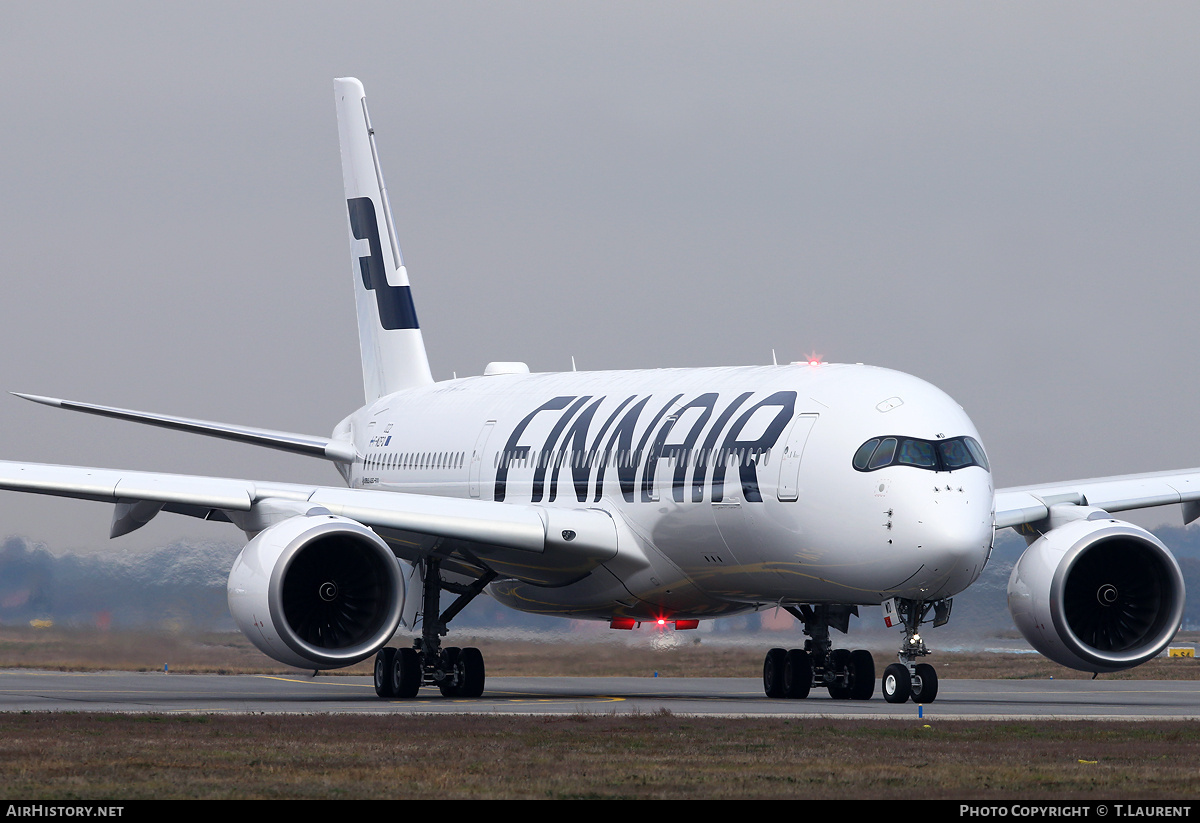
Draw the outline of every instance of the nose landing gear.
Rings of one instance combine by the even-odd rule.
[[[932,622],[935,628],[948,622],[952,603],[950,599],[932,602],[896,599],[893,603],[896,614],[904,626],[905,634],[898,655],[900,662],[889,665],[884,671],[882,689],[886,701],[890,703],[903,703],[910,699],[914,702],[924,704],[933,702],[938,694],[938,679],[934,666],[924,663],[915,663],[917,658],[931,654],[917,630],[923,622]],[[931,609],[935,612],[932,621],[926,619]]]

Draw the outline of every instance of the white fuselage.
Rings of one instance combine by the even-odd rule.
[[[930,440],[979,435],[962,408],[940,390],[910,375],[861,365],[807,364],[763,367],[493,375],[454,380],[390,394],[345,420],[363,460],[347,471],[351,487],[559,507],[603,509],[619,524],[620,539],[629,549],[581,579],[548,587],[510,580],[494,583],[489,592],[507,605],[528,611],[598,618],[713,617],[767,604],[833,603],[874,605],[893,596],[928,601],[949,597],[970,585],[982,571],[993,541],[993,485],[988,469],[977,464],[946,472],[900,464],[867,471],[851,464],[857,449],[872,438],[898,436]]]

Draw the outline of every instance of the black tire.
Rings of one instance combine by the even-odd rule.
[[[811,688],[813,675],[811,656],[807,651],[793,649],[786,653],[783,671],[783,686],[784,696],[790,699],[803,699],[808,697]]]
[[[920,682],[914,681],[912,688],[911,698],[914,703],[927,704],[934,702],[938,692],[938,678],[934,666],[927,664],[918,664],[915,668],[915,673]]]
[[[459,655],[462,654],[462,650],[456,646],[448,646],[442,650],[442,664],[446,670],[446,676],[438,682],[438,691],[442,692],[442,697],[458,697],[463,681],[462,668],[458,662]]]
[[[835,676],[844,677],[848,672],[851,656],[849,651],[844,649],[835,649],[830,652],[827,665],[830,670]],[[851,686],[835,681],[827,686],[831,699],[842,700],[850,699],[852,691]]]
[[[869,651],[863,650],[856,650],[851,652],[849,664],[851,700],[869,700],[873,696],[875,685],[875,666],[873,657]]]
[[[420,657],[414,648],[402,648],[396,650],[392,672],[392,686],[395,697],[406,699],[415,697],[422,683],[423,675]]]
[[[786,697],[783,682],[784,669],[787,655],[787,651],[781,648],[773,648],[767,652],[763,669],[763,680],[765,695],[770,698],[781,698]]]
[[[458,664],[462,670],[462,681],[457,690],[457,697],[476,698],[483,694],[485,685],[485,667],[483,655],[478,648],[467,647],[461,650],[458,660]]]
[[[886,701],[890,703],[903,703],[908,700],[912,692],[912,681],[908,668],[901,664],[895,663],[888,666],[884,672],[882,682],[882,690]]]
[[[391,698],[396,696],[393,687],[392,672],[396,648],[386,647],[379,650],[376,656],[374,666],[374,685],[377,695],[381,698]]]

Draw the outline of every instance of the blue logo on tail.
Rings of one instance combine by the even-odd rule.
[[[370,255],[359,258],[360,268],[363,284],[366,289],[375,292],[378,311],[382,327],[387,330],[419,328],[409,285],[395,286],[388,285],[380,241],[380,237],[374,205],[369,197],[360,197],[347,200],[353,238],[369,241]]]

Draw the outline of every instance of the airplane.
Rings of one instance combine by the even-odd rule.
[[[823,687],[833,699],[872,699],[877,669],[870,651],[836,647],[829,630],[846,633],[859,607],[883,605],[885,624],[904,630],[896,661],[883,670],[880,689],[888,703],[933,702],[939,685],[920,627],[947,623],[955,596],[976,581],[990,557],[996,529],[1015,528],[1029,545],[1011,574],[1007,598],[1015,624],[1035,649],[1062,665],[1099,674],[1138,666],[1161,652],[1181,626],[1185,593],[1179,565],[1155,535],[1112,514],[1145,507],[1181,504],[1185,524],[1200,517],[1200,468],[995,489],[986,451],[967,413],[945,393],[916,377],[884,368],[819,361],[744,367],[536,373],[520,362],[491,362],[480,375],[435,382],[431,374],[361,82],[344,77],[334,81],[365,402],[324,438],[18,393],[45,405],[271,448],[332,462],[345,488],[0,461],[0,488],[113,503],[110,538],[132,533],[163,511],[233,524],[248,537],[228,576],[228,604],[236,624],[261,651],[281,663],[314,671],[348,666],[374,656],[374,687],[380,698],[412,698],[425,686],[457,698],[483,695],[487,675],[482,651],[443,644],[453,618],[481,593],[522,612],[607,622],[615,630],[655,621],[687,631],[703,620],[758,610],[784,609],[796,618],[806,638],[800,648],[767,650],[762,673],[766,696],[798,700]],[[411,646],[388,646],[402,627],[415,635]]]

